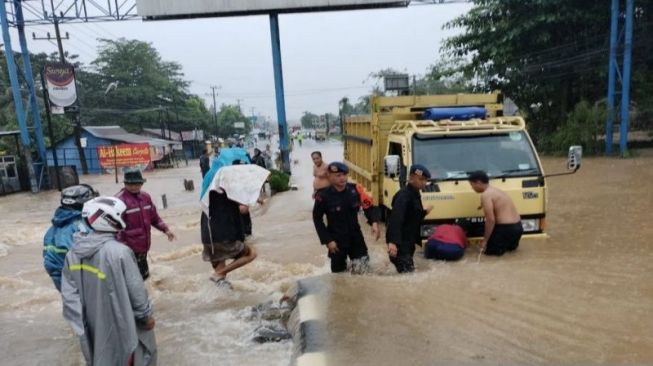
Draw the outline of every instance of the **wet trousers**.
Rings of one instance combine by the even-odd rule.
[[[520,222],[512,224],[496,224],[488,242],[486,247],[485,254],[490,255],[500,256],[507,252],[513,251],[518,248],[520,239],[523,233],[523,228]]]
[[[362,259],[368,257],[368,250],[366,244],[363,242],[355,242],[350,245],[344,246],[338,245],[339,252],[333,253],[329,253],[328,255],[331,261],[331,269],[332,273],[346,272],[347,268],[347,257],[352,261]]]
[[[144,280],[148,279],[150,275],[149,272],[149,266],[147,260],[147,253],[135,253],[135,255],[138,267],[141,274]]]
[[[390,261],[395,267],[398,273],[408,273],[414,271],[414,263],[413,258],[415,251],[415,244],[397,244],[397,255],[394,257],[390,257]]]

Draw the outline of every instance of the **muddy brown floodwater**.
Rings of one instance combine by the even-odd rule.
[[[329,275],[326,257],[317,240],[311,219],[311,164],[308,154],[317,148],[324,151],[326,161],[342,158],[342,145],[307,142],[293,153],[293,179],[300,189],[275,196],[253,214],[254,235],[251,241],[260,252],[256,262],[231,275],[234,291],[214,288],[208,280],[211,267],[200,259],[198,192],[183,192],[182,179],[191,177],[199,188],[199,169],[195,160],[190,166],[148,173],[144,189],[151,193],[160,207],[160,194],[167,194],[170,207],[160,213],[180,238],[171,244],[156,232],[150,258],[152,276],[147,285],[155,308],[160,365],[286,365],[291,362],[292,346],[288,341],[258,345],[251,340],[255,329],[265,321],[251,318],[250,306],[277,299],[298,279],[315,276],[326,292],[322,299],[328,321],[323,338],[328,359],[332,365],[444,365],[653,364],[653,258],[651,214],[653,179],[653,153],[645,151],[636,159],[625,160],[596,158],[585,159],[579,174],[549,179],[548,240],[524,240],[516,253],[499,258],[484,257],[478,264],[472,247],[460,263],[436,263],[417,258],[417,274],[396,276],[380,243],[370,242],[373,273],[365,276]],[[61,316],[61,302],[41,264],[42,238],[59,198],[57,192],[16,194],[0,199],[0,365],[81,365],[78,342]],[[84,178],[104,194],[114,194],[119,188],[108,175]],[[547,172],[563,169],[564,159],[544,158]]]
[[[327,289],[326,348],[329,365],[448,365],[653,364],[653,258],[651,212],[653,201],[653,153],[646,151],[636,159],[626,160],[595,158],[585,159],[578,174],[549,179],[548,240],[524,240],[516,253],[499,258],[484,257],[477,263],[477,248],[469,248],[465,259],[457,263],[437,263],[419,259],[417,274],[392,277],[381,245],[374,246],[375,275],[358,277],[328,275],[321,278],[323,288]],[[544,164],[547,172],[559,171],[564,163],[564,159],[544,158]]]

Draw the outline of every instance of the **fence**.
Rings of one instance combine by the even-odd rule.
[[[58,148],[56,151],[59,166],[74,166],[77,172],[81,174],[83,172],[81,164],[81,160],[77,148]],[[93,174],[98,174],[103,172],[99,159],[97,149],[95,148],[83,148],[84,154],[88,169],[88,173]],[[51,151],[48,151],[48,166],[54,166],[54,163]]]

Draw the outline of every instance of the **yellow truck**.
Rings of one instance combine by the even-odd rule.
[[[349,117],[344,124],[344,159],[350,170],[350,179],[363,185],[378,203],[384,218],[389,214],[393,196],[405,184],[410,165],[417,163],[427,166],[433,176],[430,183],[422,193],[423,206],[433,205],[434,209],[425,219],[422,229],[422,238],[428,237],[436,225],[464,219],[472,223],[468,236],[473,239],[483,236],[484,219],[480,204],[480,196],[473,191],[467,181],[468,173],[477,170],[485,170],[491,178],[490,184],[508,193],[515,204],[522,218],[524,237],[544,237],[546,225],[546,206],[547,192],[545,175],[537,153],[529,135],[523,118],[503,116],[502,96],[499,92],[490,94],[466,94],[422,96],[375,97],[371,101],[371,115]],[[482,110],[482,116],[466,118],[464,113],[454,113],[460,120],[450,117],[426,119],[431,111],[463,111],[467,109]],[[575,145],[570,150],[567,168],[570,174],[579,169],[582,149]]]

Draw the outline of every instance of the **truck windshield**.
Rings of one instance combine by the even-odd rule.
[[[414,139],[413,162],[424,165],[429,169],[436,180],[453,180],[466,179],[470,171],[481,170],[486,171],[490,177],[514,177],[540,175],[541,171],[530,142],[524,131],[489,135],[448,137],[430,137],[415,135]]]

